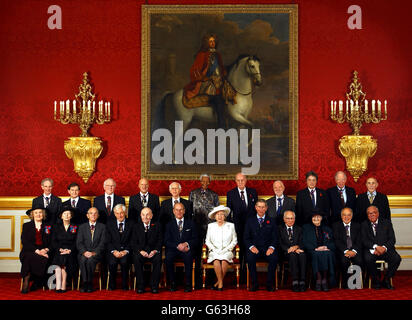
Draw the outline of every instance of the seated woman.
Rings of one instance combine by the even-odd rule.
[[[52,240],[53,256],[52,264],[58,266],[55,270],[56,280],[56,292],[61,293],[66,292],[67,275],[69,274],[72,280],[77,270],[76,241],[77,231],[78,227],[70,222],[74,217],[77,211],[71,207],[67,206],[62,208],[58,218],[62,219],[56,223],[53,228]]]
[[[223,280],[227,271],[229,264],[233,262],[233,250],[237,243],[237,239],[234,224],[229,222],[226,222],[225,219],[230,212],[230,208],[221,205],[215,208],[208,214],[208,218],[217,220],[209,224],[208,226],[205,243],[209,250],[209,253],[207,262],[209,263],[213,262],[214,270],[217,277],[217,281],[211,289],[223,291]]]
[[[27,211],[26,214],[31,218],[31,222],[24,223],[21,236],[22,250],[19,256],[22,265],[21,268],[21,275],[23,279],[22,293],[26,294],[29,290],[29,282],[31,278],[34,281],[29,291],[33,291],[45,285],[45,277],[49,260],[49,246],[51,237],[51,227],[45,224],[46,214],[47,209],[41,206],[35,206]]]
[[[316,282],[315,291],[329,291],[327,277],[329,272],[330,281],[328,282],[331,286],[335,285],[334,265],[335,263],[335,246],[331,229],[327,226],[321,223],[323,218],[322,214],[318,211],[314,211],[312,214],[312,223],[303,225],[303,244],[307,253],[311,259],[312,269]]]

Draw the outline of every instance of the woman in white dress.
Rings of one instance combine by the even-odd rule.
[[[226,222],[225,219],[230,212],[230,208],[221,205],[216,207],[208,214],[209,218],[216,221],[209,224],[208,227],[205,242],[209,250],[208,263],[213,263],[215,273],[217,277],[217,281],[211,289],[223,291],[223,280],[227,271],[229,264],[233,262],[233,250],[237,243],[237,239],[234,224],[230,222]]]

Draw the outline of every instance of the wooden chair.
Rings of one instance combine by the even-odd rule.
[[[97,272],[98,273],[99,285],[99,289],[101,292],[102,288],[102,271],[101,262],[98,262],[96,266],[95,273]],[[79,269],[78,281],[77,286],[77,290],[79,290],[80,286],[81,276],[81,272]]]
[[[376,260],[377,268],[378,269],[383,273],[386,272],[387,268],[387,263],[383,260]],[[371,289],[371,279],[370,275],[368,275],[369,281],[369,289]],[[393,285],[392,281],[392,277],[390,280],[391,284],[392,285]]]
[[[257,261],[256,264],[256,268],[263,267],[264,267],[267,269],[268,266],[268,262],[264,261]],[[278,290],[278,266],[276,266],[275,273],[275,290]],[[248,264],[246,264],[247,268],[247,290],[249,290],[250,278]]]
[[[281,271],[280,280],[280,286],[283,290],[283,288],[285,284],[285,268],[287,265],[289,269],[289,263],[287,259],[282,259],[279,263],[280,273]]]
[[[234,254],[233,263],[229,264],[229,268],[235,269],[236,275],[236,288],[239,289],[240,285],[240,280],[239,282],[240,274],[240,261],[239,257],[240,249],[239,245],[236,245],[234,249]],[[214,268],[213,264],[209,263],[207,263],[208,253],[208,249],[205,243],[202,248],[202,267],[203,275],[202,280],[203,288],[205,288],[206,276],[206,270],[208,269],[212,269]]]

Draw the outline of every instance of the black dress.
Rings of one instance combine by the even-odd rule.
[[[48,258],[41,256],[34,252],[38,249],[40,250],[45,248],[49,248],[50,243],[51,227],[43,223],[41,226],[40,231],[36,230],[34,220],[29,222],[24,223],[21,236],[21,240],[23,246],[19,256],[22,265],[21,268],[21,276],[24,277],[30,274],[39,277],[43,277],[46,273],[49,260]],[[50,252],[48,253],[49,257],[50,257]],[[36,231],[37,231],[37,238],[36,235]]]
[[[63,223],[56,223],[53,228],[52,240],[53,256],[52,264],[57,265],[61,267],[65,266],[68,274],[73,276],[77,269],[77,263],[76,240],[78,228],[76,225],[70,224],[66,232]],[[72,253],[68,254],[60,254],[60,249],[70,249]]]

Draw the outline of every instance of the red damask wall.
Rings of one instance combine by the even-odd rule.
[[[116,180],[118,185],[116,193],[129,196],[137,191],[136,184],[140,175],[141,135],[140,120],[140,76],[141,4],[172,4],[178,1],[94,0],[48,1],[42,0],[22,1],[5,0],[0,2],[0,196],[36,195],[41,192],[39,184],[42,177],[52,177],[55,181],[55,194],[64,195],[68,184],[73,181],[80,182],[83,194],[92,195],[101,194],[103,180],[110,176]],[[369,98],[388,99],[389,120],[377,125],[365,125],[362,130],[378,139],[378,151],[370,163],[367,175],[375,175],[379,178],[381,191],[390,194],[412,194],[412,124],[411,119],[412,47],[410,39],[411,23],[410,13],[412,6],[410,1],[365,0],[361,1],[302,0],[298,1],[244,1],[243,4],[297,3],[299,11],[299,181],[285,181],[287,194],[293,194],[305,185],[303,176],[307,170],[315,170],[319,175],[319,186],[325,188],[333,184],[333,173],[344,168],[345,163],[337,148],[339,138],[351,132],[348,125],[337,125],[328,119],[328,100],[343,99],[354,69],[358,70],[364,90]],[[92,135],[103,137],[105,150],[97,165],[97,171],[85,185],[73,171],[73,163],[64,155],[63,142],[67,137],[79,135],[79,128],[74,125],[63,125],[53,120],[53,101],[74,96],[78,89],[84,71],[89,71],[98,97],[114,103],[114,121],[103,126],[94,126],[91,130]],[[47,26],[47,8],[52,4],[60,5],[63,13],[63,30],[49,30]],[[347,29],[347,8],[353,4],[360,5],[363,15],[363,30],[352,30]],[[255,187],[260,194],[271,194],[271,181],[249,181],[249,186]],[[214,181],[211,187],[223,195],[235,185],[233,181]],[[167,194],[169,181],[153,181],[150,188],[160,194]],[[197,186],[197,181],[181,181],[184,196]],[[348,183],[361,193],[364,189],[365,174],[356,184],[351,177]],[[180,4],[205,4],[199,1],[179,1]],[[232,3],[228,1],[206,1],[210,3]]]

